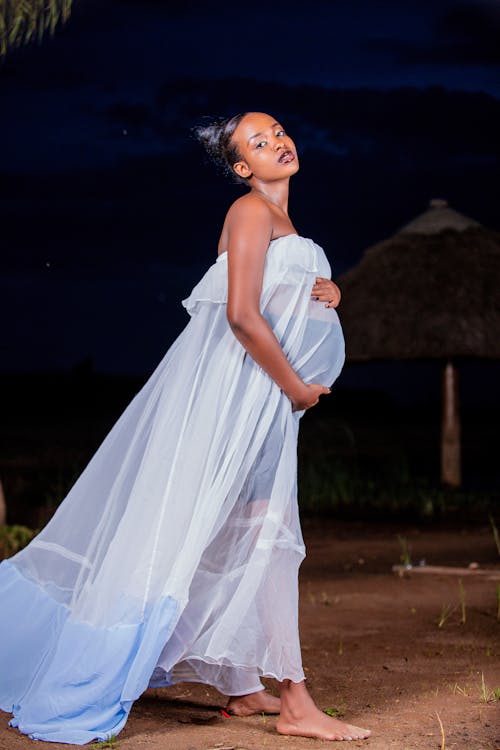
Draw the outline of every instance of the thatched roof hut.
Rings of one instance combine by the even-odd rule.
[[[444,201],[432,200],[429,209],[389,238],[378,243],[366,250],[359,264],[342,275],[337,281],[342,291],[342,299],[339,311],[346,338],[346,355],[348,360],[395,359],[478,357],[500,359],[500,233],[484,228],[474,221],[450,209]]]
[[[483,227],[478,222],[451,209],[445,200],[431,200],[428,210],[387,239],[367,249],[358,265],[336,279],[343,293],[339,313],[345,335],[347,361],[394,359],[435,359],[444,362],[442,481],[456,487],[460,481],[459,434],[457,375],[453,360],[476,357],[500,360],[500,233]],[[444,465],[448,459],[444,444],[446,435],[445,422],[451,427],[455,468],[446,473]]]

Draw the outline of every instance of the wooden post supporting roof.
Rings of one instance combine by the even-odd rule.
[[[441,483],[450,487],[457,488],[461,485],[461,432],[458,387],[458,372],[454,363],[449,359],[443,367],[442,380],[442,412],[441,435]]]

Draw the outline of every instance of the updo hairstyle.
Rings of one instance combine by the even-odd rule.
[[[232,137],[236,128],[247,113],[245,112],[236,115],[229,119],[219,119],[206,125],[200,125],[193,128],[192,132],[195,138],[203,145],[211,160],[219,171],[234,182],[248,184],[246,179],[241,177],[236,174],[233,168],[234,164],[242,159],[242,157],[236,144],[232,141]]]

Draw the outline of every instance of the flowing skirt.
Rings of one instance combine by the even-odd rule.
[[[204,300],[146,383],[115,424],[46,527],[25,549],[0,564],[0,708],[13,714],[11,724],[35,739],[76,744],[106,739],[122,730],[133,703],[148,686],[166,685],[189,679],[210,683],[224,693],[236,695],[260,689],[260,676],[303,680],[298,628],[298,569],[305,553],[298,515],[296,476],[297,438],[301,412],[292,413],[290,401],[241,346],[228,326],[225,305]],[[304,378],[330,385],[341,370],[344,355],[342,332],[334,310],[328,310],[328,325],[303,312],[312,309],[308,298],[304,308],[304,289],[311,286],[315,270],[304,271],[303,285],[288,289],[287,315],[271,304],[276,295],[263,302],[263,311]],[[319,345],[329,337],[330,350]],[[290,308],[290,294],[297,300]]]

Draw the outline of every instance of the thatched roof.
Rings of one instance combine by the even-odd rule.
[[[500,233],[482,227],[476,222],[449,209],[445,201],[434,201],[429,210],[391,237],[367,249],[359,264],[336,279],[342,291],[342,298],[338,311],[344,331],[347,360],[476,357],[500,359]]]
[[[435,234],[448,229],[453,229],[458,231],[462,231],[472,226],[481,226],[477,221],[456,211],[449,206],[446,200],[440,199],[432,199],[427,210],[402,228],[398,233]]]

